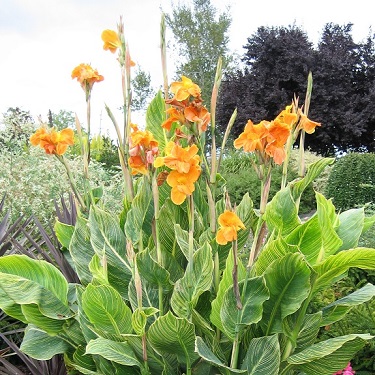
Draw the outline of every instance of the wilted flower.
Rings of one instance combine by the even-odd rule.
[[[117,49],[117,48],[121,48],[121,41],[118,35],[118,33],[112,30],[107,29],[102,32],[101,37],[104,43],[103,48],[105,50],[109,50],[113,53],[115,53]]]
[[[243,223],[240,219],[233,211],[226,210],[218,217],[218,221],[220,228],[217,233],[216,238],[216,242],[221,245],[225,245],[229,242],[237,240],[237,232],[241,229],[246,229]]]
[[[167,156],[155,158],[154,166],[157,168],[165,165],[172,170],[167,177],[167,184],[172,187],[171,194],[172,202],[178,205],[182,204],[185,201],[186,197],[191,195],[195,189],[194,183],[198,180],[201,172],[200,161],[200,157],[197,155],[198,149],[197,145],[193,145],[189,147],[183,148],[179,145],[173,142],[169,142],[165,148]]]
[[[90,93],[94,83],[97,82],[103,81],[104,77],[103,76],[99,74],[97,70],[92,68],[91,65],[82,63],[83,64],[81,64],[74,68],[71,75],[72,79],[76,78],[77,80],[81,85],[81,86],[86,93],[86,94]]]
[[[49,132],[44,127],[40,127],[42,128],[37,129],[35,133],[30,137],[31,144],[35,146],[39,146],[44,149],[47,154],[63,155],[66,151],[69,145],[74,145],[74,133],[72,129],[68,128],[58,131],[52,128]]]

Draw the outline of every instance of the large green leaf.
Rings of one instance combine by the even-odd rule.
[[[166,139],[165,130],[160,125],[165,121],[166,117],[166,109],[164,99],[160,90],[150,104],[147,109],[146,114],[146,130],[150,131],[154,136],[154,137],[159,143],[159,149],[164,150],[166,143]]]
[[[322,309],[323,315],[323,319],[320,326],[325,326],[333,323],[343,318],[346,314],[352,308],[370,300],[375,296],[375,286],[369,283],[363,287],[356,291],[328,305]]]
[[[232,275],[233,267],[233,257],[232,252],[228,254],[226,262],[226,266],[220,281],[219,289],[215,298],[212,303],[212,308],[210,316],[210,319],[213,324],[222,331],[224,330],[220,314],[221,307],[223,303],[224,297],[227,290],[233,286],[233,279]],[[241,282],[245,278],[246,274],[246,270],[242,263],[243,262],[238,262],[238,281]]]
[[[282,332],[282,321],[288,316],[296,312],[307,297],[310,290],[310,276],[311,272],[303,256],[298,253],[288,253],[283,258],[276,260],[268,267],[264,273],[267,287],[270,293],[270,299],[264,303],[264,316],[262,320],[262,325],[266,331],[266,335],[278,332]]]
[[[148,239],[152,232],[152,222],[154,215],[154,210],[151,187],[147,180],[143,179],[140,184],[138,191],[132,202],[131,209],[128,211],[125,226],[125,232],[127,237],[135,248],[143,249],[143,247],[147,245]]]
[[[213,276],[213,264],[211,248],[208,244],[206,244],[195,252],[193,258],[193,265],[188,265],[184,276],[176,282],[171,298],[171,306],[176,315],[186,318],[190,317],[200,295],[211,287]]]
[[[248,375],[279,375],[280,355],[280,348],[277,335],[272,336],[265,336],[258,338],[253,338],[250,342],[246,355],[240,368],[247,370]]]
[[[127,259],[126,246],[126,239],[124,234],[119,225],[118,219],[110,214],[96,207],[92,207],[89,214],[89,225],[91,236],[90,240],[95,252],[99,257],[103,267],[107,267],[108,273],[108,282],[125,298],[127,298],[127,290],[128,284],[131,278],[131,268]]]
[[[68,284],[65,278],[60,271],[48,262],[41,260],[35,260],[25,255],[12,255],[0,257],[0,307],[5,309],[16,304],[23,305],[29,305],[33,304],[37,305],[42,315],[49,318],[58,320],[67,319],[73,315],[68,305],[67,295],[68,293]]]
[[[96,332],[105,338],[114,337],[120,342],[123,334],[127,334],[132,332],[132,326],[131,321],[132,317],[132,313],[130,309],[125,303],[118,292],[112,287],[108,285],[94,286],[89,283],[82,295],[82,307],[87,317],[93,325]]]
[[[117,342],[107,339],[101,337],[96,339],[89,342],[86,348],[86,354],[99,355],[109,360],[125,366],[136,366],[140,367],[141,365],[134,353],[130,345],[126,342]]]
[[[337,233],[343,243],[339,250],[345,250],[357,247],[359,239],[363,230],[364,224],[364,220],[365,216],[363,207],[358,209],[353,209],[342,212],[339,216],[340,225],[337,229]]]
[[[156,352],[163,356],[164,353],[176,355],[180,363],[192,363],[197,358],[197,354],[195,352],[195,338],[194,325],[184,318],[178,318],[169,311],[167,314],[158,318],[150,327],[148,333],[148,338],[149,342]]]
[[[30,325],[26,328],[25,333],[20,349],[26,354],[33,358],[40,360],[47,360],[51,359],[54,355],[64,353],[72,349],[72,347],[63,339],[57,336],[51,336],[35,327]]]
[[[375,249],[361,248],[342,251],[329,257],[318,265],[313,267],[314,271],[318,274],[313,286],[314,292],[316,292],[330,285],[335,281],[345,276],[346,273],[350,267],[355,267],[363,269],[375,269]]]
[[[144,279],[143,280],[141,275],[142,283],[142,306],[146,308],[149,307],[158,309],[159,305],[159,288],[155,284],[151,284]],[[135,285],[134,279],[133,278],[129,284],[128,291],[128,295],[129,301],[134,312],[138,307],[138,300],[137,291]]]
[[[186,259],[188,259],[189,255],[189,233],[187,230],[183,230],[180,226],[179,224],[175,224],[174,227],[175,234],[177,242]],[[193,246],[194,250],[198,248],[199,245],[195,239],[193,239]]]
[[[314,314],[305,314],[302,326],[298,333],[297,342],[297,347],[299,350],[307,348],[315,342],[319,332],[321,326],[322,318],[322,312],[318,312]],[[294,326],[289,328],[290,332],[294,327]]]
[[[366,334],[352,334],[350,335],[338,337],[314,344],[308,348],[297,353],[289,357],[287,361],[293,369],[297,369],[310,375],[331,375],[337,371],[345,368],[349,361],[353,358],[354,354],[364,346],[367,340],[370,340],[373,336]]]
[[[333,164],[335,159],[333,158],[323,158],[309,165],[307,169],[307,172],[304,178],[291,182],[291,190],[294,201],[300,198],[303,192],[308,186],[311,183],[316,179],[327,166]]]
[[[198,336],[197,338],[196,336],[196,344],[195,342],[196,351],[199,355],[202,358],[207,362],[220,369],[223,369],[225,374],[243,374],[248,373],[244,370],[234,369],[227,366],[213,353],[205,343],[202,338]]]
[[[242,309],[238,309],[236,299],[234,293],[233,288],[228,288],[225,293],[220,311],[220,315],[225,334],[233,341],[236,337],[236,333],[241,333],[243,329],[252,324],[259,322],[262,318],[264,302],[269,299],[270,296],[263,277],[252,278],[247,280],[246,290],[244,290],[245,281],[242,281],[239,286],[242,304]]]
[[[300,223],[298,216],[298,212],[296,204],[292,196],[289,185],[276,193],[272,200],[267,204],[265,213],[263,217],[267,224],[269,231],[272,232],[274,231],[278,234],[286,235],[293,231]]]
[[[69,251],[76,271],[82,284],[86,285],[92,281],[92,275],[89,269],[89,264],[91,260],[95,253],[90,241],[90,232],[87,220],[79,216],[77,220],[71,240],[69,246]]]
[[[54,226],[55,233],[59,241],[65,248],[69,249],[70,242],[74,232],[74,226],[59,222],[57,219]]]

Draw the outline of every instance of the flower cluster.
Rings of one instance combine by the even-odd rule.
[[[241,229],[246,229],[243,223],[235,213],[226,209],[218,218],[218,222],[220,227],[216,235],[216,242],[221,245],[225,245],[229,242],[237,240],[237,232]]]
[[[285,144],[295,128],[298,130],[304,130],[310,134],[315,131],[315,127],[321,124],[311,121],[300,111],[297,115],[293,105],[289,105],[272,121],[262,121],[258,124],[253,124],[252,120],[248,120],[244,130],[234,142],[234,146],[238,149],[242,147],[247,152],[257,152],[263,161],[270,157],[273,158],[274,162],[279,165],[282,164],[286,157]]]
[[[207,130],[207,126],[210,121],[210,114],[204,105],[201,96],[201,90],[199,86],[191,81],[188,77],[182,76],[182,80],[179,82],[172,82],[170,89],[175,96],[171,99],[165,101],[172,106],[167,110],[168,118],[161,126],[169,131],[171,128],[173,123],[177,123],[181,125],[185,125],[191,128],[192,124],[196,124],[199,133],[203,132]]]
[[[44,149],[47,154],[63,155],[66,151],[69,145],[74,145],[74,133],[72,129],[68,128],[58,131],[53,128],[48,130],[42,126],[41,128],[37,129],[35,133],[30,137],[30,141],[33,146],[39,146]]]
[[[171,194],[171,198],[174,204],[180,205],[185,201],[186,197],[191,195],[195,189],[194,183],[197,181],[201,173],[200,160],[198,153],[198,147],[194,145],[183,148],[179,145],[171,141],[167,145],[165,150],[166,156],[156,158],[154,165],[157,168],[165,166],[172,170],[168,175],[167,180],[168,185],[172,187]]]
[[[350,362],[349,363],[345,369],[339,371],[332,375],[354,375],[355,373],[355,372],[352,368]]]
[[[85,92],[87,93],[91,92],[92,87],[95,82],[99,82],[104,80],[103,76],[99,74],[97,70],[92,68],[91,65],[82,63],[81,64],[74,68],[71,74],[72,79],[76,78]]]
[[[138,129],[137,125],[131,124],[132,131],[130,137],[130,145],[129,154],[130,156],[128,160],[129,166],[131,167],[133,176],[138,173],[145,175],[148,175],[149,167],[152,166],[155,157],[158,153],[158,142],[154,138],[152,134],[148,131],[142,131]]]

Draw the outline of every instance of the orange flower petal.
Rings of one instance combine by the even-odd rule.
[[[115,53],[117,49],[121,47],[121,41],[119,37],[117,32],[110,30],[107,29],[102,32],[101,37],[104,43],[103,48],[105,50],[109,50],[113,53]]]

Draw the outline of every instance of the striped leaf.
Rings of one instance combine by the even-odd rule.
[[[160,125],[165,121],[166,117],[166,111],[164,99],[160,90],[150,104],[147,109],[146,114],[146,130],[150,131],[154,136],[154,137],[159,143],[159,149],[164,150],[166,143],[166,139],[165,130]]]
[[[241,366],[241,369],[247,370],[248,375],[279,375],[280,357],[280,348],[277,335],[272,336],[266,336],[258,338],[255,338],[251,340],[245,357]]]
[[[145,308],[158,308],[159,304],[159,291],[158,287],[153,284],[148,283],[146,279],[142,279],[142,305]],[[138,302],[137,291],[136,291],[134,279],[132,279],[129,284],[128,289],[128,297],[133,311],[138,308]],[[142,274],[141,277],[142,278]]]
[[[337,233],[340,238],[343,242],[339,250],[345,250],[357,247],[358,246],[358,242],[363,230],[365,217],[364,208],[360,208],[358,209],[353,209],[342,212],[339,216],[340,225],[337,229]]]
[[[6,310],[8,306],[21,305],[29,305],[33,304],[37,305],[41,315],[58,321],[67,319],[73,315],[68,305],[67,295],[68,293],[68,284],[65,278],[60,271],[48,262],[41,260],[35,260],[25,255],[12,255],[0,257],[0,283],[1,287],[0,298],[0,308]],[[35,311],[29,313],[31,318]]]
[[[210,321],[218,328],[223,332],[224,330],[220,314],[220,311],[223,304],[224,296],[227,290],[233,286],[233,279],[232,275],[233,267],[233,256],[231,251],[228,256],[226,262],[226,266],[224,271],[219,285],[219,289],[216,296],[212,303],[212,308],[210,316]],[[243,262],[238,262],[238,281],[240,282],[245,279],[246,274],[246,270],[242,263]]]
[[[177,242],[186,259],[188,259],[189,255],[189,232],[187,231],[182,229],[179,224],[175,224],[174,227],[175,234]],[[197,249],[199,245],[195,239],[193,239],[193,245],[194,249]]]
[[[96,207],[92,207],[89,214],[89,227],[91,236],[90,238],[92,246],[95,252],[99,257],[102,264],[106,264],[108,272],[108,282],[125,298],[127,298],[127,287],[131,277],[131,269],[127,259],[126,248],[126,239],[124,234],[119,225],[119,221],[110,214]]]
[[[207,362],[220,369],[223,369],[225,374],[243,374],[248,373],[244,370],[234,369],[227,366],[213,353],[205,343],[202,338],[198,336],[195,343],[196,351],[199,355],[202,358]]]
[[[318,274],[313,286],[314,292],[316,292],[330,285],[334,282],[345,276],[350,267],[355,267],[363,269],[375,269],[375,249],[361,248],[342,251],[329,257],[318,265],[313,267],[313,270]]]
[[[303,192],[308,186],[310,184],[316,179],[327,166],[334,163],[334,158],[323,158],[308,166],[307,171],[305,177],[299,180],[294,181],[290,183],[292,195],[294,200],[297,200],[301,196]]]
[[[111,337],[115,337],[118,341],[122,340],[121,335],[131,333],[132,331],[132,313],[129,307],[125,303],[118,292],[112,287],[108,285],[95,286],[89,283],[82,295],[82,307],[86,315],[94,327],[95,332],[106,338]]]
[[[77,273],[82,284],[85,285],[89,284],[92,280],[92,275],[89,269],[89,265],[91,260],[95,253],[90,241],[90,232],[88,226],[88,221],[80,216],[78,216],[77,220],[71,240],[69,246],[69,250],[72,260],[74,264],[74,268]]]
[[[26,328],[24,337],[20,348],[22,352],[31,357],[40,360],[48,360],[57,354],[62,354],[67,352],[73,349],[66,341],[61,338],[57,336],[51,336],[35,327],[30,325]]]
[[[140,367],[140,363],[134,353],[130,345],[126,342],[117,342],[107,339],[100,337],[96,339],[89,342],[86,348],[86,354],[99,355],[105,358],[110,361],[126,366],[136,366]]]
[[[275,261],[268,267],[264,273],[267,287],[270,293],[270,298],[264,304],[264,315],[262,321],[266,335],[278,332],[282,332],[282,322],[285,318],[298,310],[303,302],[308,296],[310,289],[310,276],[311,272],[302,255],[298,253],[288,253],[282,258]]]
[[[349,361],[353,358],[354,354],[364,346],[367,340],[370,340],[373,336],[366,334],[352,334],[350,335],[338,337],[314,344],[308,348],[297,353],[289,357],[286,361],[291,365],[290,367],[306,373],[310,375],[331,375],[339,370],[345,368]]]
[[[206,244],[195,252],[193,258],[193,267],[187,266],[185,275],[175,283],[174,289],[171,298],[171,306],[176,315],[180,317],[186,318],[190,317],[200,295],[211,287],[213,275],[213,264],[211,248],[208,244]]]
[[[264,278],[261,276],[256,278],[252,278],[247,280],[246,290],[244,290],[244,280],[239,285],[242,303],[242,309],[238,310],[236,303],[233,288],[228,288],[224,294],[223,303],[220,310],[220,315],[225,334],[233,341],[236,337],[236,333],[240,333],[249,325],[259,322],[262,318],[264,302],[270,298],[269,293],[265,283]]]
[[[148,340],[151,345],[162,357],[164,353],[169,354],[176,355],[179,362],[184,364],[193,362],[197,358],[197,354],[195,352],[195,334],[194,325],[184,318],[179,318],[175,316],[169,311],[167,314],[158,318],[150,327],[148,333]]]
[[[322,309],[323,314],[323,318],[321,326],[329,325],[343,318],[352,308],[370,300],[375,296],[375,286],[369,283],[363,287],[348,295],[330,304]]]
[[[62,245],[64,248],[69,249],[70,242],[75,228],[74,226],[59,222],[57,219],[54,226],[55,233],[59,241]]]

